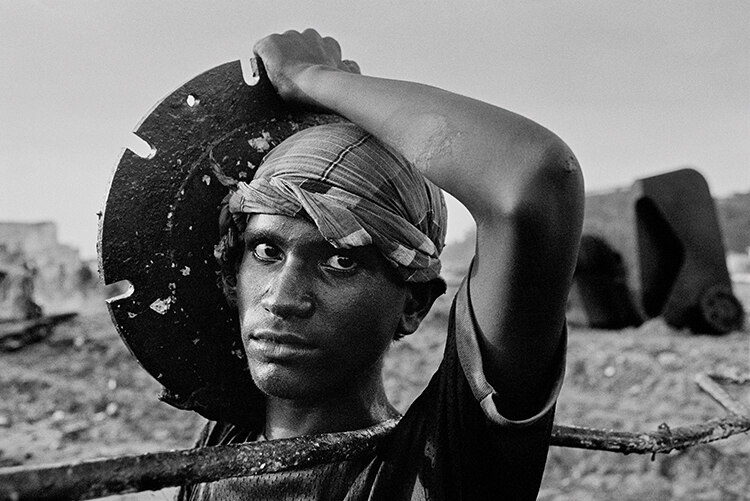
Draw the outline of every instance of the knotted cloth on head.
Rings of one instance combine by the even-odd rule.
[[[396,267],[406,282],[426,282],[438,277],[440,270],[439,254],[444,244],[447,216],[444,198],[440,189],[421,175],[409,162],[368,133],[352,123],[343,122],[312,127],[291,136],[268,154],[251,183],[239,182],[228,198],[228,210],[239,230],[244,231],[246,214],[274,214],[292,216],[305,215],[311,219],[325,239],[336,248],[347,248],[372,244]]]

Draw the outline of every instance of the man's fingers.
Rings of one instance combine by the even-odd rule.
[[[342,60],[342,64],[345,68],[348,71],[352,73],[361,74],[361,70],[360,67],[357,62],[356,62],[352,60]]]
[[[326,37],[321,40],[322,46],[333,56],[337,59],[341,60],[341,48],[339,43],[334,38],[330,37]]]
[[[269,45],[273,46],[275,44],[284,36],[287,34],[285,33],[284,35],[278,34],[272,34],[265,37],[257,41],[256,42],[253,47],[253,52],[255,55],[262,56],[262,54]]]
[[[308,28],[303,31],[302,34],[303,35],[307,37],[317,38],[318,39],[322,38],[320,34],[316,30],[312,28]],[[297,33],[296,31],[292,30],[291,29],[288,33],[290,32]]]
[[[264,61],[271,74],[283,74],[287,65],[293,66],[298,63],[307,64],[321,64],[356,74],[361,74],[361,70],[358,64],[351,60],[341,60],[341,47],[338,41],[331,37],[320,35],[316,29],[308,28],[301,32],[294,30],[289,30],[281,34],[271,34],[256,42],[253,48],[253,53]]]

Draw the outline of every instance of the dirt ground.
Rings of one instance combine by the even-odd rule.
[[[190,447],[202,418],[157,402],[158,384],[140,368],[119,339],[102,305],[57,328],[48,340],[14,353],[0,353],[0,466],[49,463]],[[566,379],[558,406],[556,423],[634,431],[653,431],[663,422],[671,427],[693,424],[725,415],[725,411],[698,388],[693,379],[698,372],[717,370],[750,371],[750,330],[717,337],[673,330],[656,319],[637,329],[610,331],[574,329],[570,332]],[[750,500],[750,437],[746,434],[658,457],[587,451],[555,447],[551,448],[539,500]],[[386,367],[387,388],[395,406],[404,411],[428,381],[441,356],[448,301],[444,299],[418,333],[393,346]],[[120,500],[171,499],[172,489],[157,492],[111,497]],[[738,284],[747,310],[750,306],[750,284]],[[730,389],[750,406],[750,392],[740,387]]]

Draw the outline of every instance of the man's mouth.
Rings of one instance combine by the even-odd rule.
[[[293,358],[305,355],[317,350],[317,347],[304,338],[297,334],[270,330],[260,330],[252,333],[248,338],[246,349],[248,354],[252,354],[266,358]]]

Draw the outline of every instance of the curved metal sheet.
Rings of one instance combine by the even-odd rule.
[[[126,149],[114,173],[99,228],[99,265],[105,284],[128,279],[134,288],[131,294],[108,301],[111,317],[121,337],[142,366],[165,387],[162,399],[177,407],[194,410],[209,418],[243,422],[258,416],[261,399],[249,376],[236,318],[226,302],[218,284],[218,267],[213,258],[213,249],[218,240],[218,207],[227,190],[213,174],[209,154],[218,162],[226,175],[249,181],[267,151],[293,133],[312,125],[339,120],[337,116],[308,113],[284,105],[265,76],[253,87],[244,82],[239,60],[211,69],[184,84],[156,105],[134,132],[156,149],[152,158],[142,158]]]

